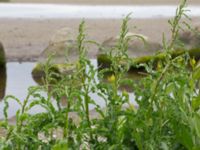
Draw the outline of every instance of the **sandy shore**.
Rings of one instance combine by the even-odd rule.
[[[45,48],[48,45],[51,38],[55,33],[58,30],[65,27],[71,28],[73,31],[75,37],[77,33],[78,26],[81,20],[75,19],[66,19],[68,20],[60,19],[41,20],[19,19],[0,19],[1,24],[0,25],[0,39],[5,47],[6,53],[8,60],[12,60],[26,61],[35,60]],[[129,22],[130,31],[134,33],[138,33],[143,34],[147,36],[152,40],[161,43],[162,37],[162,33],[165,33],[168,40],[170,36],[170,27],[168,23],[167,24],[167,19],[134,19]],[[121,23],[121,20],[117,20],[111,19],[107,20],[99,19],[98,20],[92,19],[88,19],[86,22],[86,31],[89,39],[94,40],[100,43],[106,39],[112,36],[116,36],[119,32],[120,27]],[[91,57],[95,57],[98,48],[94,47],[89,51]],[[192,22],[194,24],[199,24],[199,18],[194,18]]]
[[[165,4],[177,4],[181,1],[177,0],[145,0],[11,0],[11,2],[20,3],[18,2],[29,3],[59,3],[76,4],[86,4],[97,5],[95,4],[110,5],[114,4],[117,5],[137,5],[135,4],[142,5],[148,5]],[[188,0],[188,4],[200,4],[200,1],[198,0]]]

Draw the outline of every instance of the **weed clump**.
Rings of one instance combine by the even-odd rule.
[[[63,74],[51,73],[48,60],[45,66],[45,84],[38,86],[29,88],[29,93],[22,104],[15,96],[9,96],[5,98],[5,105],[4,112],[5,120],[0,123],[0,127],[5,129],[6,133],[5,136],[0,138],[0,149],[51,149],[55,150],[70,149],[92,149],[99,150],[106,149],[113,150],[117,149],[130,150],[151,150],[160,149],[165,150],[169,149],[178,150],[185,149],[192,150],[196,150],[200,149],[200,113],[199,115],[200,103],[199,83],[200,75],[200,67],[196,61],[190,57],[189,53],[186,51],[175,57],[172,56],[170,51],[174,48],[174,42],[177,37],[179,30],[179,23],[184,11],[186,1],[182,1],[181,5],[178,7],[175,18],[170,21],[172,28],[172,40],[168,44],[163,37],[163,44],[165,57],[156,69],[150,60],[148,63],[138,63],[137,67],[143,66],[148,74],[137,82],[126,77],[125,75],[129,70],[134,61],[127,55],[128,43],[132,37],[126,35],[128,32],[128,25],[129,15],[123,21],[119,38],[114,49],[114,54],[110,49],[108,55],[111,64],[106,68],[99,71],[94,67],[86,56],[87,52],[84,28],[84,21],[79,25],[79,34],[77,38],[77,47],[79,51],[79,59],[75,66],[75,70],[69,74]],[[16,114],[16,125],[9,125],[7,112],[10,98],[16,100],[21,107]],[[125,89],[119,93],[119,88],[124,84],[129,85],[133,93],[138,106],[133,105],[129,94]],[[90,95],[90,93],[96,93],[105,103],[105,107],[102,109]],[[46,112],[29,115],[29,110],[38,105],[44,108]],[[93,105],[98,116],[92,119],[89,105]],[[112,73],[107,82],[104,82],[106,72]],[[62,100],[66,101],[66,106],[61,106]],[[71,114],[75,114],[77,118],[76,122],[73,118]],[[53,81],[55,76],[59,76],[59,80]],[[56,105],[53,105],[52,100],[56,101]],[[188,65],[193,66],[188,69]]]

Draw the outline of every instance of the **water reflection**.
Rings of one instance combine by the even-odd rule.
[[[37,85],[36,84],[32,79],[31,72],[32,70],[35,65],[35,63],[29,63],[31,62],[22,63],[10,62],[6,64],[6,66],[5,70],[1,70],[0,73],[1,74],[0,83],[1,97],[0,99],[2,99],[5,95],[13,95],[23,102],[28,92],[27,91],[29,86]],[[16,112],[19,108],[19,105],[14,101],[10,101],[9,104],[9,111],[8,113],[9,117],[10,117],[14,116]],[[3,117],[3,115],[4,101],[1,100],[0,103],[0,119],[4,118]]]
[[[37,85],[37,84],[33,79],[31,73],[35,65],[35,63],[25,62],[27,63],[7,63],[7,69],[0,71],[1,76],[0,81],[1,99],[6,95],[13,95],[17,97],[21,102],[23,102],[27,95],[29,87]],[[14,117],[16,112],[20,107],[15,101],[9,101],[8,117],[10,118]],[[97,104],[101,107],[105,107],[105,103],[103,99],[99,97],[97,93],[90,93],[90,97],[95,100],[96,104]],[[42,112],[45,110],[41,107],[36,106],[38,107],[34,107],[28,112],[32,114]],[[4,118],[3,115],[4,101],[0,101],[0,120]],[[129,94],[131,102],[135,105],[137,105],[135,101],[134,100],[134,95],[135,94],[131,93]],[[93,59],[94,60],[91,60],[95,68],[97,68],[97,60]],[[91,104],[89,107],[91,111],[92,110],[93,110],[95,106]],[[56,105],[56,101],[52,99],[52,103],[55,107]],[[97,76],[95,76],[96,81],[97,80]],[[121,93],[119,90],[119,94]]]
[[[4,66],[2,67],[0,67],[0,100],[4,98],[6,89],[6,77],[7,79],[6,72],[6,67]]]

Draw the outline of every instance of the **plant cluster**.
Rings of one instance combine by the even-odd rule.
[[[174,58],[171,57],[170,52],[172,50],[180,28],[179,23],[184,11],[186,1],[182,1],[181,5],[178,7],[175,18],[170,21],[172,28],[172,40],[168,44],[163,37],[163,43],[164,51],[166,55],[165,59],[157,63],[157,67],[155,67],[153,61],[146,64],[137,64],[137,67],[144,67],[147,75],[136,82],[125,75],[129,70],[133,62],[127,54],[128,43],[131,37],[127,36],[128,30],[128,23],[129,17],[124,18],[119,39],[114,49],[110,50],[108,54],[112,63],[109,68],[99,70],[94,67],[86,56],[87,52],[84,28],[84,21],[79,25],[79,34],[77,38],[77,47],[79,51],[79,59],[76,64],[75,70],[68,74],[59,74],[50,70],[52,65],[49,58],[44,67],[46,77],[43,85],[29,88],[28,95],[22,104],[15,96],[7,96],[5,99],[5,105],[4,112],[5,120],[0,122],[0,127],[5,130],[5,136],[0,138],[0,149],[7,150],[17,149],[18,150],[33,150],[37,149],[46,150],[50,149],[57,150],[79,149],[112,150],[200,150],[200,95],[199,90],[200,68],[196,60],[190,57],[187,52]],[[7,111],[9,108],[9,100],[16,100],[21,107],[16,114],[16,125],[9,125]],[[127,84],[134,94],[137,107],[132,104],[128,93],[125,89],[119,92],[120,87]],[[89,94],[96,93],[105,103],[105,107],[101,108]],[[38,105],[44,108],[46,112],[29,115],[29,110]],[[89,105],[93,105],[98,116],[93,118],[89,109]],[[105,83],[105,75],[108,71],[110,75]],[[60,105],[65,100],[66,106]],[[53,105],[52,101],[56,101],[56,105]],[[76,115],[76,120],[71,116]],[[98,76],[98,81],[95,77]]]
[[[11,0],[0,0],[0,2],[9,2]]]

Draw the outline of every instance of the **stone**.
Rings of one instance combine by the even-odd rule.
[[[59,42],[50,44],[40,55],[39,62],[41,63],[43,63],[49,58],[47,57],[51,57],[51,63],[56,64],[64,63],[65,62],[74,63],[78,58],[78,53],[76,41],[71,40],[67,40],[65,41]]]
[[[41,84],[41,80],[44,76],[45,75],[43,65],[46,63],[47,59],[50,59],[50,63],[52,67],[51,69],[57,73],[62,73],[60,74],[69,73],[75,68],[75,65],[78,59],[79,55],[77,44],[75,39],[77,38],[72,35],[74,35],[73,31],[68,28],[63,28],[56,32],[56,33],[51,39],[48,46],[47,47],[40,55],[39,60],[32,72],[32,76],[35,81],[40,84]]]
[[[0,41],[0,67],[5,67],[6,61],[4,48],[2,43]]]
[[[178,43],[183,44],[183,48],[185,49],[189,49],[187,50],[191,49],[200,48],[200,26],[196,26],[194,31],[188,30],[186,30],[182,32],[179,34],[178,39],[176,42],[177,46],[175,47],[179,47],[178,44]]]
[[[4,98],[6,90],[6,77],[7,79],[6,73],[6,69],[7,68],[4,67],[0,68],[0,101]]]
[[[163,49],[162,48],[161,44],[152,41],[147,37],[145,35],[132,33],[129,33],[126,35],[131,37],[131,40],[129,41],[128,50],[128,55],[131,57],[136,57],[146,55],[152,54],[159,50]],[[117,41],[119,40],[119,36],[115,37],[112,37],[106,40],[102,43],[103,51],[100,47],[100,49],[99,53],[102,54],[102,53],[106,53],[107,50],[116,46]],[[142,38],[139,38],[140,37]]]
[[[47,59],[49,56],[53,55],[51,61],[51,63],[58,64],[63,63],[67,61],[70,63],[72,63],[78,59],[78,49],[77,44],[75,39],[77,38],[73,35],[75,35],[73,30],[68,28],[62,28],[55,33],[50,40],[49,44],[45,50],[40,54],[39,62],[42,63],[44,63]]]
[[[132,60],[132,64],[133,64],[130,68],[130,70],[135,71],[142,71],[136,66],[139,64],[143,63],[147,63],[153,60],[154,61],[154,65],[157,66],[157,63],[161,61],[166,57],[165,52],[160,51],[158,50],[162,50],[162,46],[158,43],[151,41],[145,36],[132,33],[128,33],[128,36],[139,36],[143,38],[146,42],[145,43],[141,40],[137,38],[131,39],[128,46],[128,55]],[[191,58],[195,58],[198,61],[200,58],[200,46],[199,48],[200,42],[200,36],[196,33],[186,32],[180,36],[180,40],[181,40],[186,44],[188,44],[188,47],[183,49],[182,47],[182,49],[175,47],[175,50],[170,52],[173,58],[185,53],[187,50]],[[100,48],[99,53],[97,57],[98,63],[98,65],[100,69],[109,67],[111,63],[111,61],[107,54],[109,50],[113,49],[112,53],[116,52],[113,48],[115,47],[119,37],[112,37],[107,40],[102,44],[102,48]],[[200,27],[195,29],[200,31]]]
[[[5,94],[6,84],[6,61],[4,48],[2,43],[0,41],[0,100],[4,98]]]
[[[131,33],[127,33],[127,36],[130,36],[131,38],[128,44],[128,50],[127,52],[129,57],[132,58],[142,58],[142,61],[146,60],[146,57],[154,54],[158,51],[162,49],[162,47],[159,43],[151,41],[147,36],[140,34]],[[98,65],[100,69],[109,67],[111,62],[107,56],[107,53],[116,46],[117,43],[119,39],[119,36],[115,36],[117,37],[112,37],[106,40],[102,43],[102,47],[101,47],[97,56]],[[113,49],[112,54],[116,52]],[[148,58],[149,60],[149,57]]]

